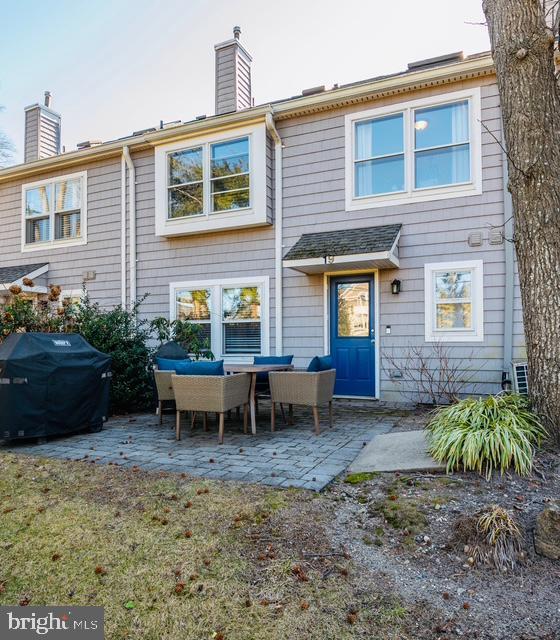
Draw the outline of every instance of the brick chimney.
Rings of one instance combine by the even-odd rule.
[[[233,39],[215,45],[215,103],[216,115],[238,111],[252,106],[251,82],[251,63],[252,59],[250,55],[239,42],[241,30],[237,25],[233,30]]]
[[[57,155],[60,153],[60,145],[61,115],[51,109],[52,97],[50,92],[46,91],[44,95],[44,104],[36,104],[25,107],[24,162],[28,162]]]

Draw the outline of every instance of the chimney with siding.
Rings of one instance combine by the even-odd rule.
[[[61,115],[51,109],[52,97],[50,91],[45,91],[44,104],[36,103],[25,108],[24,162],[28,162],[60,154],[60,143]]]
[[[234,38],[215,45],[215,101],[216,115],[229,113],[248,108],[252,106],[251,84],[251,63],[252,59],[250,55],[239,42],[241,30],[237,25],[233,30]]]

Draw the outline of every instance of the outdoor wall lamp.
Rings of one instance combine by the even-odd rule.
[[[396,279],[391,282],[391,290],[392,294],[397,295],[400,293],[401,289],[401,281],[397,279]]]

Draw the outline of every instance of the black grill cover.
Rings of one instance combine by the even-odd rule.
[[[77,334],[22,333],[10,335],[0,346],[0,438],[42,437],[65,434],[86,428],[99,429],[107,418],[109,405],[111,357],[94,349],[83,337]]]

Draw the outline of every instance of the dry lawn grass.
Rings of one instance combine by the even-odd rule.
[[[363,589],[351,560],[330,547],[322,527],[322,499],[306,492],[273,490],[255,486],[200,481],[174,474],[158,474],[4,454],[0,454],[0,603],[104,605],[107,639],[127,638],[183,640],[213,639],[234,640],[264,640],[428,637],[411,633],[420,626],[418,612],[405,609],[395,597]]]

